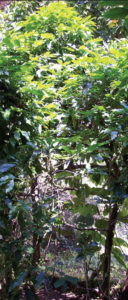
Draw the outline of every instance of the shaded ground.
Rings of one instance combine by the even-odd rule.
[[[81,295],[77,293],[78,294],[71,292],[73,291],[66,292],[62,292],[58,290],[54,289],[49,292],[47,294],[45,290],[40,290],[37,294],[40,300],[86,300],[86,295],[84,294]],[[121,289],[113,290],[113,293],[111,297],[109,298],[112,300],[128,300],[128,288],[126,288],[126,289],[123,293]],[[99,295],[91,296],[90,294],[90,300],[102,300],[102,296],[99,292]],[[25,295],[24,297],[23,295],[22,300],[26,300]],[[29,299],[31,299],[30,297]]]
[[[40,300],[66,300],[70,299],[74,300],[72,299],[77,300],[83,300],[85,299],[85,295],[81,296],[76,295],[73,293],[72,292],[62,293],[56,290],[55,290],[53,291],[52,291],[48,294],[47,295],[44,291],[40,292]]]
[[[57,290],[53,290],[47,293],[43,290],[42,290],[36,294],[38,295],[38,296],[40,300],[66,300],[70,299],[75,300],[85,300],[86,296],[85,295],[81,295],[81,296],[72,292],[61,292]],[[25,300],[25,294],[22,299]],[[92,300],[94,299],[92,298],[91,298]]]
[[[84,294],[81,295],[77,293],[71,291],[67,292],[62,292],[58,290],[54,289],[49,292],[47,294],[45,290],[40,290],[37,294],[40,300],[86,300],[86,295]],[[110,298],[112,300],[128,300],[128,287],[123,293],[121,289],[115,290]],[[102,300],[102,296],[99,292],[99,296],[98,294],[94,296],[90,295],[90,300]],[[22,300],[26,300],[25,295],[22,298]],[[29,299],[31,299],[30,297]]]

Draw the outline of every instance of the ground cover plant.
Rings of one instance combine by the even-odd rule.
[[[128,132],[128,106],[127,99],[128,47],[126,38],[115,39],[108,42],[101,38],[95,36],[96,26],[94,20],[89,16],[84,17],[73,7],[65,1],[54,1],[36,6],[33,1],[24,7],[22,2],[17,3],[12,6],[14,10],[8,10],[1,15],[0,72],[0,99],[1,103],[0,112],[1,135],[0,150],[0,183],[1,187],[0,206],[0,232],[1,246],[0,250],[1,266],[0,278],[1,286],[1,299],[21,299],[22,288],[26,295],[26,299],[38,299],[36,291],[43,287],[48,291],[52,284],[57,288],[65,289],[73,285],[77,285],[80,278],[76,276],[75,271],[68,274],[63,269],[64,261],[74,261],[74,253],[82,269],[82,280],[84,280],[84,291],[86,299],[91,299],[93,290],[98,288],[98,293],[94,295],[104,300],[111,298],[111,277],[118,264],[123,276],[127,269],[127,263],[122,253],[121,247],[127,247],[127,241],[115,234],[116,225],[121,223],[127,224],[128,172],[127,168]],[[59,248],[64,246],[66,259],[58,258]],[[2,27],[8,20],[8,27]],[[57,265],[57,279],[55,275]]]

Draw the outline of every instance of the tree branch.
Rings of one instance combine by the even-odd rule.
[[[64,225],[65,225],[73,229],[80,231],[89,231],[87,230],[94,231],[102,231],[107,232],[107,229],[102,228],[88,227],[80,228],[71,224],[67,223],[64,217],[63,218]]]

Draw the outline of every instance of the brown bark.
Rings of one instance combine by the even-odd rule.
[[[32,264],[34,265],[39,262],[40,256],[40,238],[37,233],[33,233],[33,247]],[[34,215],[35,212],[37,208],[37,198],[36,200],[37,195],[36,192],[38,184],[38,176],[32,180],[31,188],[31,192],[33,205],[32,204],[33,211],[33,215]],[[35,228],[36,226],[36,221],[33,216],[33,219],[34,223],[35,221]]]
[[[124,284],[122,291],[122,292],[121,296],[119,300],[124,300],[128,299],[128,270],[127,270],[125,279]]]
[[[103,266],[103,284],[102,286],[103,300],[107,300],[109,299],[110,283],[110,276],[111,260],[111,256],[113,241],[114,234],[116,222],[117,220],[118,211],[118,207],[117,203],[115,203],[111,211],[109,218],[109,222],[107,232],[105,247],[104,265]]]
[[[34,234],[33,237],[33,250],[34,250],[32,258],[32,263],[33,265],[39,262],[40,256],[40,240],[38,236],[39,235]]]

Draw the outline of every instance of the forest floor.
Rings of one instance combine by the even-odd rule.
[[[42,290],[38,292],[37,293],[38,296],[40,300],[71,300],[69,299],[74,300],[84,300],[86,299],[86,295],[84,294],[81,295],[77,293],[73,293],[72,291],[66,292],[62,292],[58,290],[54,289],[49,292],[47,294],[46,291]],[[95,300],[97,298],[92,298],[91,296],[91,300]],[[24,294],[22,299],[25,300],[25,296]],[[98,299],[100,299],[99,297]]]
[[[65,240],[65,244],[63,240],[64,245],[62,247],[62,244],[55,247],[56,246],[52,244],[47,254],[47,267],[46,269],[50,277],[55,276],[55,281],[61,277],[61,272],[65,276],[78,277],[79,279],[78,285],[68,286],[68,290],[66,291],[62,288],[57,288],[59,289],[54,288],[54,284],[49,286],[48,287],[48,293],[44,288],[37,292],[37,294],[40,300],[66,300],[70,299],[79,300],[85,300],[86,296],[84,278],[84,272],[83,261],[76,260],[76,255],[78,254],[76,250],[76,246],[73,241],[69,239]],[[114,273],[112,272],[111,276],[114,281],[111,291],[113,295],[111,296],[111,300],[120,300],[118,299],[128,300],[128,298],[120,298],[121,292],[119,286],[121,285],[118,283],[122,282],[122,286],[125,276],[125,271],[122,267],[117,264],[117,269],[118,270],[114,269]],[[90,300],[102,300],[102,297],[99,288],[95,288],[90,290]],[[126,225],[123,224],[121,228],[118,225],[117,232],[117,236],[121,236],[124,240],[128,241],[127,230]],[[126,247],[121,247],[122,253],[127,256],[128,252]],[[94,260],[92,257],[92,267],[95,263],[98,257],[94,257]],[[25,300],[25,295],[23,295],[23,300]],[[116,284],[118,287],[117,289],[115,288]],[[112,261],[113,263],[113,258]]]
[[[40,290],[42,291],[37,292],[37,294],[40,300],[86,300],[86,295],[85,293],[80,295],[80,294],[72,292],[73,291],[66,292],[62,292],[58,290],[54,289],[47,293],[46,294],[45,290]],[[128,300],[127,296],[125,297],[121,297],[121,293],[118,294],[118,295],[114,292],[110,299],[113,300],[120,300],[118,299],[124,300]],[[90,300],[94,300],[99,299],[97,300],[102,300],[102,297],[99,293],[99,297],[97,294],[97,297],[93,296],[95,297],[90,296]],[[24,297],[23,295],[22,300],[26,300],[25,295]]]
[[[61,292],[57,290],[53,290],[49,293],[47,293],[43,290],[39,292],[38,295],[40,299],[41,300],[69,300],[67,299],[71,300],[69,299],[76,300],[83,300],[85,299],[85,295],[80,296],[80,295],[77,294],[77,295],[72,292]]]

